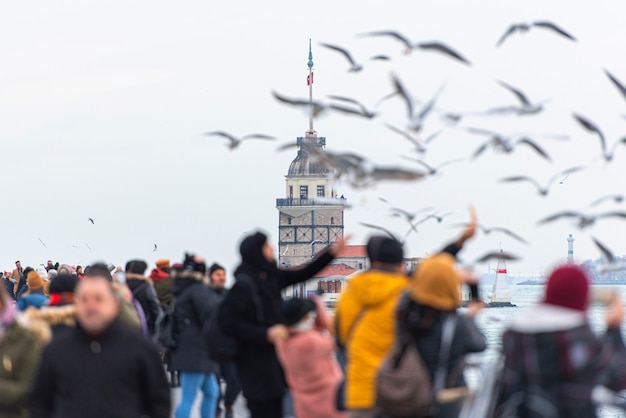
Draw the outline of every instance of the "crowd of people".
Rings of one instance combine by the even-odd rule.
[[[133,258],[122,267],[98,263],[84,268],[50,262],[36,270],[16,262],[14,271],[3,273],[4,286],[0,287],[0,417],[66,418],[81,417],[114,417],[189,418],[200,394],[200,417],[234,417],[234,404],[241,392],[252,418],[284,418],[283,402],[287,393],[293,401],[294,415],[299,418],[371,418],[396,416],[381,403],[379,373],[399,340],[416,351],[433,390],[432,405],[414,416],[458,416],[464,397],[445,403],[436,396],[440,390],[466,387],[463,372],[465,354],[486,350],[486,339],[473,320],[485,305],[476,299],[462,312],[458,311],[462,284],[476,284],[477,277],[457,267],[456,257],[477,227],[474,221],[457,240],[421,262],[413,273],[404,271],[402,243],[386,236],[372,236],[366,245],[371,268],[353,275],[339,300],[332,316],[319,298],[283,300],[283,288],[309,279],[329,265],[347,243],[342,238],[317,255],[310,264],[294,269],[278,269],[273,248],[260,231],[245,237],[240,245],[241,263],[234,272],[235,284],[226,290],[227,271],[217,263],[210,266],[199,255],[187,254],[179,264],[163,258],[148,272],[147,262]],[[626,349],[619,329],[624,316],[621,302],[614,296],[608,309],[606,335],[599,337],[591,331],[586,314],[589,303],[589,281],[585,271],[575,266],[558,267],[549,277],[542,303],[515,319],[502,339],[503,366],[493,400],[495,417],[595,417],[594,392],[603,387],[615,391],[626,389]],[[180,387],[180,402],[172,406],[172,387]],[[163,343],[165,334],[172,341]]]

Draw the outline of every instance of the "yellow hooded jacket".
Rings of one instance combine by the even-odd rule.
[[[393,343],[395,335],[395,311],[398,300],[408,284],[408,277],[401,274],[375,270],[370,270],[353,277],[341,295],[336,308],[336,325],[338,341],[346,347],[348,363],[346,373],[346,405],[348,409],[367,409],[375,406],[375,382],[377,372]]]

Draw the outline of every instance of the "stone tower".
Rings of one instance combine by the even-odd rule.
[[[344,236],[344,207],[335,187],[332,169],[317,158],[312,158],[307,149],[313,147],[323,150],[326,144],[326,137],[319,137],[313,127],[313,116],[311,112],[308,129],[305,133],[305,137],[297,137],[298,153],[290,165],[286,178],[285,198],[277,198],[276,204],[279,214],[279,266],[284,267],[296,266],[309,262],[314,255],[329,244]],[[309,54],[307,83],[309,87],[309,96],[312,101],[313,70],[312,54],[309,44]]]

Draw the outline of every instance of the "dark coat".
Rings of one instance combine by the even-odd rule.
[[[30,407],[32,418],[136,418],[144,416],[152,418],[169,418],[171,413],[170,390],[157,350],[148,340],[116,321],[97,339],[90,337],[78,326],[52,341],[44,350],[40,367],[31,396]]]
[[[325,252],[302,270],[284,270],[268,268],[263,269],[245,262],[238,268],[235,274],[236,282],[220,305],[218,321],[224,326],[224,332],[240,342],[240,353],[236,360],[238,372],[244,395],[247,399],[260,400],[268,400],[282,397],[285,389],[284,375],[273,346],[267,339],[268,328],[279,323],[279,309],[281,301],[281,290],[289,286],[309,279],[329,264],[334,258],[329,252]],[[249,283],[239,280],[242,275],[246,275],[255,282],[255,290],[261,302],[264,321],[259,323],[252,295],[253,289]]]
[[[545,304],[540,304],[514,320],[511,329],[503,334],[503,352],[505,359],[496,417],[517,416],[531,418],[547,417],[572,418],[596,417],[596,409],[591,400],[591,392],[596,385],[603,385],[614,391],[626,390],[626,351],[619,328],[608,328],[604,336],[597,337],[584,317],[584,313]],[[551,405],[557,414],[551,415],[546,411],[529,408],[533,399],[541,399],[545,402],[534,402],[535,405]],[[576,320],[577,313],[581,317]]]
[[[128,273],[126,276],[127,284],[132,292],[134,297],[139,303],[143,310],[145,315],[149,333],[152,335],[154,334],[156,321],[161,313],[160,303],[152,283],[150,279],[136,274]]]
[[[456,311],[446,312],[437,310],[417,304],[404,294],[399,303],[398,310],[398,329],[400,333],[405,328],[414,339],[418,350],[429,372],[433,382],[440,363],[440,355],[443,326],[445,319],[448,315],[456,315],[457,319],[455,331],[450,348],[449,356],[446,365],[446,376],[445,387],[460,387],[466,385],[463,376],[463,360],[466,354],[484,351],[486,347],[486,339],[477,327],[473,319],[463,315],[458,315]]]
[[[195,272],[184,271],[176,276],[173,289],[174,301],[174,314],[176,326],[176,336],[177,345],[171,352],[171,369],[179,371],[210,373],[215,373],[219,371],[217,364],[209,359],[209,347],[208,328],[212,315],[215,311],[217,302],[207,286],[203,282],[203,275]]]

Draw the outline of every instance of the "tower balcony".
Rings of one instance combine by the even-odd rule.
[[[293,206],[341,206],[341,202],[345,201],[347,206],[347,199],[343,198],[336,199],[322,198],[309,198],[305,199],[297,198],[277,198],[276,201],[276,207]]]
[[[304,137],[297,137],[297,144],[298,146],[307,145],[311,145],[325,146],[326,144],[326,138],[324,137],[318,137],[315,135],[308,135]]]

